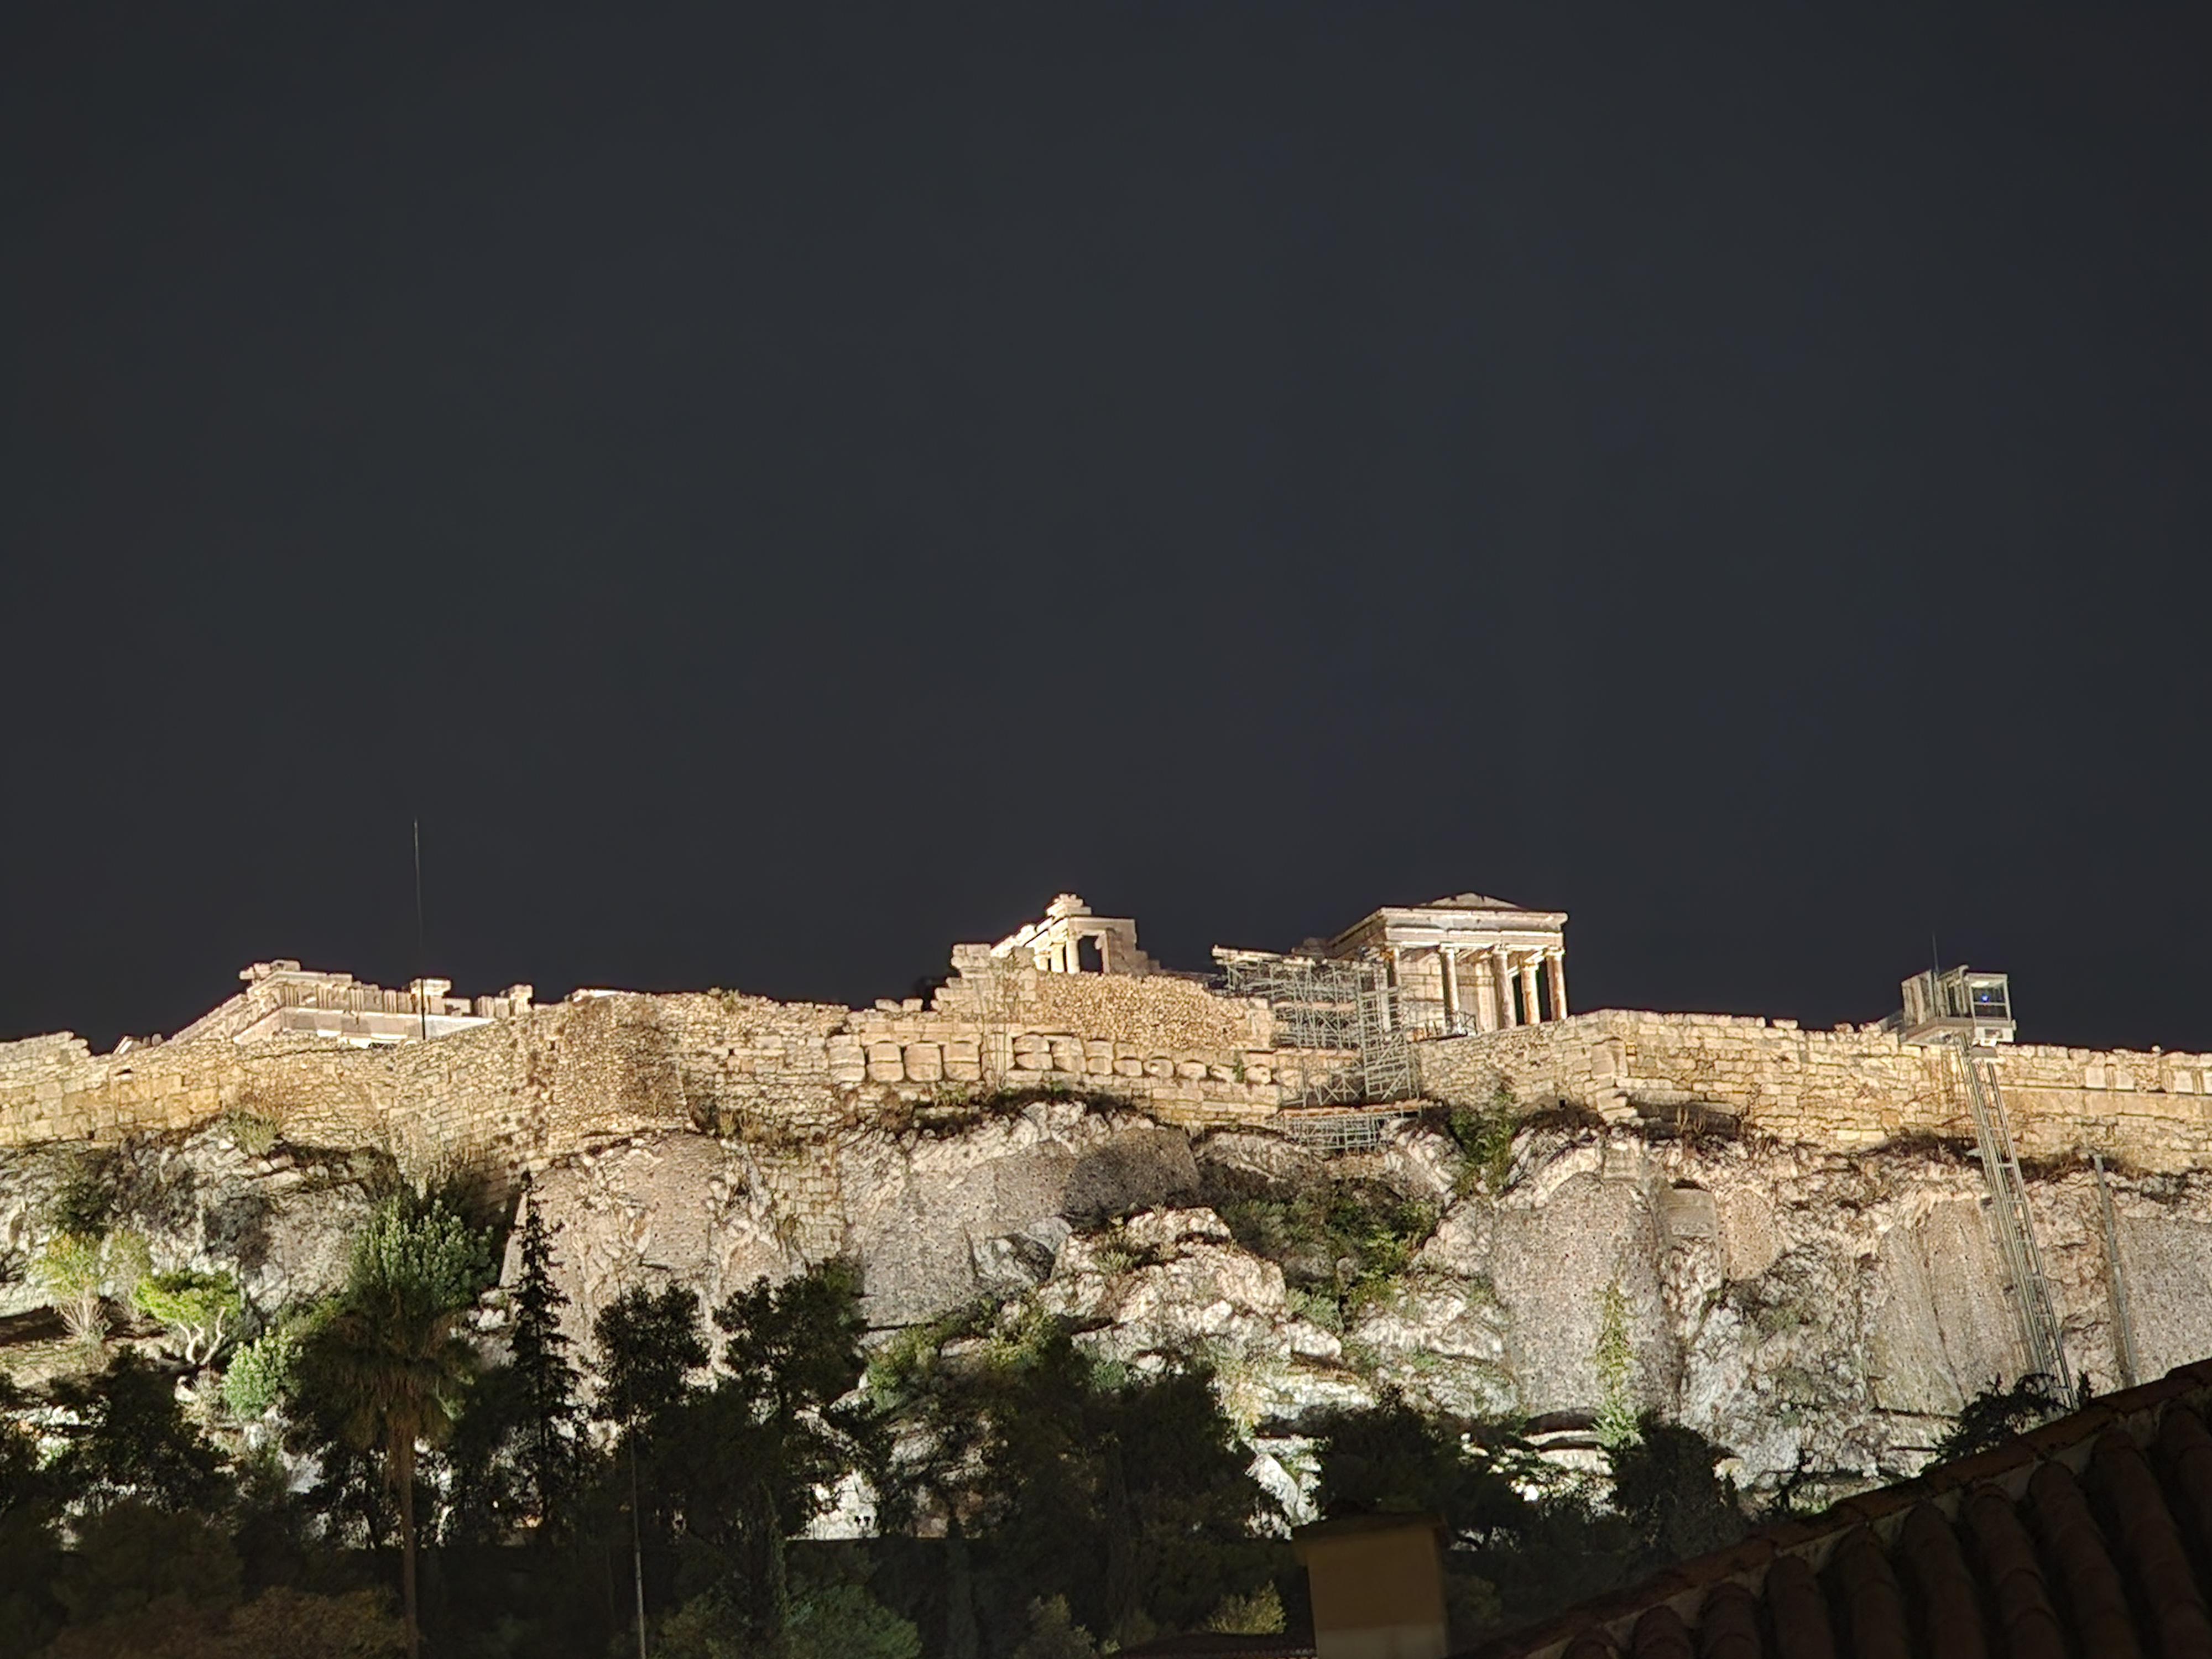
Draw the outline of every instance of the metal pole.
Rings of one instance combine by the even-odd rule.
[[[634,1439],[629,1447],[631,1479],[633,1492],[632,1509],[634,1556],[634,1577],[636,1612],[639,1659],[647,1659],[645,1601],[642,1581],[641,1540],[636,1454]]]
[[[418,816],[413,821],[413,843],[416,906],[417,916],[417,996],[421,1036],[427,1041],[427,988],[422,981],[427,972],[419,824]]]
[[[2100,1198],[2103,1235],[2109,1282],[2118,1337],[2116,1349],[2122,1372],[2122,1386],[2127,1388],[2136,1387],[2141,1374],[2132,1328],[2131,1316],[2118,1245],[2116,1219],[2101,1152],[2091,1152]]]

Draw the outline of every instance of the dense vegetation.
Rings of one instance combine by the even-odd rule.
[[[1203,1364],[1141,1371],[1096,1358],[1077,1332],[1018,1300],[872,1341],[853,1268],[838,1261],[705,1308],[682,1285],[638,1284],[600,1312],[580,1352],[571,1352],[547,1226],[526,1203],[508,1286],[491,1289],[506,1243],[452,1197],[394,1191],[358,1237],[343,1289],[251,1334],[235,1284],[218,1274],[160,1273],[88,1189],[65,1186],[57,1243],[38,1268],[85,1362],[39,1395],[0,1387],[0,1654],[194,1659],[239,1654],[606,1656],[638,1649],[675,1658],[1040,1659],[1097,1654],[1175,1631],[1296,1628],[1306,1609],[1282,1514]],[[1420,1509],[1445,1517],[1455,1633],[1467,1639],[1739,1536],[1747,1520],[1713,1445],[1632,1407],[1617,1291],[1604,1292],[1599,1352],[1607,1479],[1569,1474],[1509,1424],[1443,1420],[1396,1398],[1304,1423],[1315,1498],[1326,1509]],[[1237,1236],[1281,1262],[1306,1308],[1341,1322],[1401,1273],[1436,1216],[1378,1186],[1327,1182],[1217,1197]],[[1482,1119],[1459,1125],[1479,1180],[1502,1179],[1500,1136]],[[119,1343],[112,1326],[129,1308],[164,1334]],[[804,1541],[834,1510],[843,1541]]]

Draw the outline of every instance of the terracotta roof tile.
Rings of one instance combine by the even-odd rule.
[[[1778,1650],[1784,1659],[1835,1659],[1836,1650],[1828,1618],[1825,1595],[1813,1571],[1802,1557],[1784,1554],[1777,1559],[1767,1574],[1765,1599]]]
[[[1707,1596],[1700,1610],[1700,1659],[1762,1659],[1759,1608],[1756,1596],[1741,1584],[1729,1583],[1717,1586]]]
[[[1733,1548],[1699,1559],[1481,1650],[1491,1659],[2212,1659],[2212,1432],[2199,1413],[2212,1392],[2212,1362],[2202,1362],[2052,1422],[1997,1450],[1925,1472],[1918,1479],[1842,1503],[1823,1517],[1769,1527]],[[1694,1619],[1682,1616],[1700,1588]]]
[[[2157,1445],[2179,1500],[2179,1516],[2184,1534],[2190,1539],[2199,1561],[2212,1557],[2212,1431],[2208,1431],[2197,1411],[2179,1404],[2167,1409],[2160,1424]]]
[[[2212,1625],[2179,1529],[2156,1480],[2131,1437],[2114,1430],[2100,1437],[2094,1449],[2087,1479],[2118,1557],[2148,1619],[2154,1649],[2172,1659],[2212,1659]]]
[[[1999,1489],[1985,1484],[1966,1496],[1960,1515],[1979,1579],[1991,1600],[1997,1632],[2014,1659],[2068,1659],[2064,1638],[2033,1542],[2011,1504]]]
[[[1629,1649],[1632,1659],[1697,1659],[1688,1629],[1669,1607],[1662,1606],[1647,1610],[1633,1626]]]
[[[2046,1559],[2053,1562],[2072,1615],[2069,1622],[2087,1651],[2111,1659],[2140,1659],[2141,1650],[2124,1584],[2076,1480],[2063,1464],[2047,1463],[2039,1468],[2030,1483],[2028,1509]]]
[[[1914,1586],[1924,1650],[1952,1659],[1988,1659],[1990,1649],[1978,1589],[1951,1524],[1933,1503],[1923,1502],[1910,1511],[1899,1534],[1899,1553],[1905,1576]]]
[[[1847,1638],[1849,1650],[1863,1659],[1911,1659],[1911,1638],[1902,1587],[1876,1536],[1863,1526],[1846,1534],[1832,1555],[1830,1570],[1836,1583],[1843,1636]]]

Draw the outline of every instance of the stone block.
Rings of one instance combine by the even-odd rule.
[[[902,1053],[906,1079],[920,1084],[939,1081],[945,1076],[944,1051],[936,1042],[918,1042],[907,1044]]]
[[[1201,1079],[1207,1075],[1207,1067],[1204,1063],[1195,1060],[1182,1060],[1175,1063],[1175,1074],[1178,1079],[1188,1081]]]
[[[1156,1056],[1146,1060],[1143,1065],[1144,1075],[1157,1079],[1172,1079],[1176,1074],[1176,1061],[1165,1056]]]
[[[1114,1071],[1116,1075],[1125,1078],[1139,1078],[1147,1074],[1144,1060],[1133,1057],[1117,1059],[1114,1063]]]

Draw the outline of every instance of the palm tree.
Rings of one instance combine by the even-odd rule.
[[[343,1304],[310,1340],[300,1364],[303,1392],[326,1406],[349,1444],[378,1454],[398,1504],[401,1537],[403,1600],[409,1659],[419,1655],[416,1533],[413,1493],[417,1445],[441,1443],[453,1427],[459,1401],[474,1370],[474,1352],[459,1333],[465,1308],[453,1306],[428,1279],[404,1275],[381,1275],[352,1287]]]

